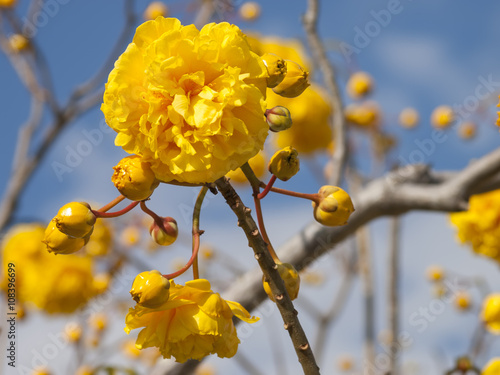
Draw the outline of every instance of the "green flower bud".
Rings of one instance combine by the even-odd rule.
[[[288,109],[282,106],[276,106],[269,110],[266,110],[266,119],[271,131],[277,132],[289,129],[292,125],[292,120],[290,112]]]

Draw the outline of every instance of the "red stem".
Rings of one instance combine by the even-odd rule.
[[[268,193],[271,189],[276,180],[276,176],[274,175],[273,174],[268,183],[262,192],[257,195],[258,200],[259,199],[263,199]]]
[[[287,190],[278,188],[271,187],[270,190],[277,193],[290,196],[306,199],[316,202],[318,204],[320,203],[320,199],[318,194],[317,193],[313,194],[301,193]]]
[[[120,195],[109,203],[97,210],[96,211],[102,212],[106,212],[112,208],[114,207],[125,199],[125,196],[121,195]]]
[[[98,211],[96,210],[92,210],[92,211],[97,218],[111,218],[120,216],[129,212],[130,211],[139,204],[139,201],[135,201],[131,203],[128,206],[121,210],[114,212],[111,213]]]
[[[161,217],[151,210],[146,206],[145,201],[141,201],[140,204],[141,210],[142,210],[153,218],[156,224],[161,228],[163,228],[164,232],[168,233],[167,229],[165,228],[163,219]]]
[[[199,232],[194,234],[193,239],[193,250],[191,258],[189,260],[184,267],[174,273],[162,275],[166,278],[170,280],[181,275],[189,269],[193,263],[193,262],[196,258],[197,257],[200,245],[200,234]]]

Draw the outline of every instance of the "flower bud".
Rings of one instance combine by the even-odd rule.
[[[9,37],[9,44],[12,50],[13,51],[17,53],[22,51],[28,48],[29,46],[29,40],[24,36],[20,34],[14,34]]]
[[[432,265],[427,268],[426,272],[428,280],[432,282],[437,282],[443,280],[444,276],[444,272],[443,268],[437,265]]]
[[[85,246],[88,241],[89,241],[91,233],[89,233],[86,237],[80,238],[72,237],[65,234],[58,230],[55,223],[51,222],[46,229],[44,239],[42,242],[46,244],[48,251],[57,254],[71,254],[76,252]]]
[[[154,241],[158,244],[164,246],[168,246],[174,243],[178,235],[178,227],[175,219],[171,217],[162,218],[163,225],[159,226],[155,221],[151,224],[150,229],[150,234]]]
[[[276,106],[269,110],[266,110],[266,120],[269,126],[270,130],[274,132],[278,132],[289,129],[292,125],[292,120],[290,112],[288,109],[282,106]]]
[[[149,20],[155,20],[158,16],[167,17],[168,13],[168,8],[163,2],[159,1],[153,1],[148,5],[143,14],[143,16],[144,20],[148,21]]]
[[[365,96],[372,91],[373,83],[373,79],[368,73],[360,71],[361,72],[356,72],[351,75],[347,83],[347,92],[351,98],[357,99]]]
[[[277,94],[281,96],[289,98],[293,98],[298,96],[310,85],[308,79],[308,72],[303,69],[300,65],[293,61],[289,60],[285,60],[287,65],[287,72],[285,77],[282,82],[272,89]]]
[[[71,323],[67,323],[64,329],[64,333],[65,337],[68,342],[76,343],[76,342],[80,341],[82,334],[82,327],[78,323],[70,322]]]
[[[431,124],[436,128],[440,129],[447,128],[455,119],[454,111],[450,106],[442,105],[435,108],[431,115]]]
[[[471,299],[470,294],[464,291],[460,291],[456,293],[455,298],[455,307],[459,310],[463,311],[468,310],[471,306]]]
[[[500,293],[494,293],[496,294],[491,294],[484,300],[481,314],[481,318],[489,332],[500,336]]]
[[[314,218],[320,223],[327,226],[338,226],[345,225],[349,217],[354,211],[353,204],[350,197],[347,192],[340,188],[334,186],[326,185],[321,187],[318,193],[320,200],[319,204],[312,202],[312,204],[314,211]]]
[[[269,171],[279,179],[283,181],[287,181],[292,177],[298,172],[300,168],[300,164],[297,150],[289,146],[283,149],[276,152],[271,159],[268,166]]]
[[[289,295],[291,300],[293,300],[297,298],[300,286],[300,277],[298,272],[292,264],[286,263],[277,263],[277,269],[280,275],[284,282],[287,291]],[[263,286],[267,294],[272,301],[275,302],[275,298],[272,292],[268,282],[263,279]]]
[[[458,132],[459,136],[463,139],[471,139],[475,137],[476,133],[476,127],[475,123],[469,121],[461,124],[458,130]]]
[[[130,293],[135,302],[145,307],[152,308],[156,308],[168,301],[169,297],[169,290],[170,284],[168,279],[163,276],[160,272],[156,270],[142,272],[135,277]]]
[[[404,109],[403,109],[399,115],[399,116],[398,120],[400,125],[406,128],[413,128],[418,124],[419,120],[419,115],[417,111],[413,108],[409,107]]]
[[[251,1],[249,1],[242,4],[239,10],[240,17],[244,20],[247,21],[253,21],[257,19],[260,15],[261,11],[260,5],[258,3]]]
[[[272,53],[266,53],[261,57],[263,62],[267,69],[269,77],[267,79],[267,87],[271,88],[275,87],[283,81],[287,73],[287,64],[283,59],[276,55]]]
[[[152,194],[154,190],[159,184],[159,182],[156,178],[148,163],[142,162],[142,158],[136,154],[123,159],[113,168],[115,171],[111,179],[115,186],[120,192],[123,195],[130,200],[139,201],[147,199]]]
[[[72,202],[61,207],[57,214],[52,220],[55,224],[58,230],[69,236],[77,238],[82,238],[88,236],[93,231],[93,227],[96,221],[96,217],[92,211],[89,204],[85,202]]]

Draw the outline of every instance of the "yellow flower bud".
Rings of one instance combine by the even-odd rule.
[[[500,357],[496,357],[489,361],[482,370],[481,375],[496,375],[500,374]]]
[[[373,83],[373,79],[368,73],[360,71],[361,72],[356,72],[351,75],[347,83],[347,92],[352,98],[356,99],[364,97],[372,91]]]
[[[268,165],[268,170],[278,178],[283,181],[287,181],[292,177],[298,172],[300,168],[300,164],[298,156],[298,152],[290,146],[276,152],[271,159]]]
[[[163,276],[160,272],[156,270],[142,272],[135,277],[130,293],[135,302],[147,308],[157,308],[169,300],[169,290],[170,284],[168,279]]]
[[[169,12],[167,7],[163,2],[159,1],[153,1],[148,5],[143,14],[143,16],[144,20],[148,21],[149,20],[155,20],[158,16],[167,17]]]
[[[485,323],[487,330],[494,334],[500,335],[500,293],[496,293],[488,295],[484,301],[481,314],[481,319]]]
[[[65,325],[64,331],[65,337],[68,342],[74,342],[72,343],[78,342],[81,338],[82,332],[82,328],[79,324],[72,322],[69,323]]]
[[[269,126],[270,130],[274,132],[278,132],[289,129],[292,125],[292,120],[290,112],[288,109],[282,106],[276,106],[269,110],[266,110],[266,120]]]
[[[48,251],[57,254],[70,254],[74,253],[78,251],[86,245],[90,238],[91,233],[83,238],[79,238],[71,237],[65,234],[58,230],[55,223],[51,222],[46,229],[44,238],[42,242],[46,244]]]
[[[417,111],[413,108],[408,107],[402,110],[399,116],[398,121],[399,119],[399,124],[405,128],[409,128],[407,129],[413,128],[418,124],[419,120],[419,115]]]
[[[442,129],[447,127],[455,120],[455,116],[452,108],[446,105],[442,105],[435,108],[431,115],[431,124],[436,128]]]
[[[354,207],[350,197],[347,192],[340,188],[334,186],[326,185],[321,187],[318,193],[320,197],[320,203],[312,202],[312,204],[314,211],[314,218],[320,223],[327,226],[339,226],[347,224],[347,220],[354,211]]]
[[[444,277],[444,272],[443,268],[437,265],[432,265],[428,267],[426,271],[428,280],[432,282],[434,282],[441,281]]]
[[[292,300],[296,299],[298,295],[300,286],[300,277],[298,272],[292,264],[286,263],[277,263],[277,269],[280,275],[284,282],[287,291],[291,299]],[[275,302],[275,298],[271,291],[271,289],[268,282],[263,278],[263,286],[267,294],[272,301]]]
[[[463,311],[468,310],[471,306],[471,300],[470,296],[467,292],[463,291],[461,291],[456,294],[455,299],[455,307],[459,310]]]
[[[14,34],[9,37],[9,44],[11,48],[14,52],[20,52],[28,48],[29,46],[29,40],[24,36],[20,34]]]
[[[90,316],[89,321],[89,325],[95,329],[97,331],[103,331],[107,326],[108,321],[107,318],[106,314],[102,313],[95,313]]]
[[[85,202],[71,202],[62,207],[52,221],[54,222],[58,230],[69,236],[77,238],[82,238],[88,236],[93,231],[93,227],[96,221],[96,217],[92,211],[89,204]]]
[[[120,192],[123,195],[130,200],[139,201],[147,199],[153,192],[159,183],[150,167],[149,163],[142,162],[142,158],[136,154],[123,159],[113,168],[115,171],[111,179],[115,186]]]
[[[459,136],[463,139],[470,139],[475,137],[476,133],[476,125],[472,122],[465,122],[460,125],[460,126],[458,130]]]
[[[164,246],[168,246],[174,243],[178,235],[178,228],[176,220],[171,217],[162,218],[163,222],[163,226],[159,226],[155,221],[151,224],[150,229],[150,234],[154,241],[158,244]]]
[[[260,5],[257,3],[252,1],[248,1],[241,5],[239,12],[241,18],[246,21],[253,21],[257,19],[260,15],[261,11]]]
[[[293,98],[298,96],[310,85],[308,79],[309,73],[303,69],[300,65],[293,61],[289,60],[285,60],[287,65],[287,72],[285,77],[282,82],[272,89],[275,93],[281,96],[289,98]]]
[[[261,57],[263,62],[267,69],[269,77],[267,79],[267,87],[271,88],[275,87],[283,81],[287,73],[287,65],[285,61],[281,58],[275,54],[271,53],[266,53]]]

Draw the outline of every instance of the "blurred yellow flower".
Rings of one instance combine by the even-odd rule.
[[[89,325],[95,329],[97,331],[102,331],[106,329],[108,324],[108,319],[106,314],[104,313],[95,313],[90,316],[88,321]]]
[[[0,7],[12,7],[16,5],[17,4],[17,0],[0,0]]]
[[[285,287],[291,300],[297,299],[300,287],[300,276],[298,272],[292,264],[288,263],[284,263],[276,262],[277,269],[285,285]],[[263,276],[263,286],[266,293],[271,300],[275,303],[275,297],[272,292],[268,282]]]
[[[236,26],[225,23],[205,25],[199,32],[194,25],[182,26],[178,19],[160,17],[138,27],[132,42],[118,60],[109,76],[101,108],[109,126],[117,132],[115,143],[126,151],[142,156],[143,160],[150,163],[152,169],[158,179],[165,182],[176,181],[188,183],[201,183],[214,181],[231,170],[236,169],[261,150],[268,133],[268,127],[264,115],[266,108],[265,98],[268,73],[261,59],[251,49],[244,34]]]
[[[495,293],[487,296],[483,303],[481,315],[481,319],[485,323],[487,330],[494,334],[500,335],[500,293]]]
[[[51,375],[52,373],[49,369],[48,367],[44,366],[40,367],[38,367],[33,370],[31,374],[32,375]]]
[[[94,370],[89,366],[85,365],[80,367],[79,367],[76,372],[75,375],[94,375]]]
[[[138,244],[141,238],[141,230],[135,225],[128,225],[121,231],[120,235],[120,239],[122,243],[126,246],[134,246]]]
[[[93,261],[90,257],[75,255],[58,256],[48,253],[42,241],[44,237],[44,228],[39,224],[19,224],[9,230],[2,242],[2,271],[7,269],[8,262],[16,265],[16,277],[17,299],[19,303],[29,302],[48,313],[72,313],[98,293],[94,286]],[[7,274],[2,274],[0,284],[4,290],[7,286]]]
[[[450,214],[450,221],[457,229],[457,235],[460,242],[469,244],[475,253],[489,257],[500,263],[500,227],[498,224],[500,220],[500,190],[497,190],[489,192],[471,196],[469,202],[469,208],[467,211],[454,213]]]
[[[143,16],[144,20],[153,20],[160,16],[165,17],[167,16],[169,12],[168,9],[167,5],[160,1],[154,1],[150,3],[149,4],[144,11]]]
[[[403,109],[399,115],[398,121],[399,120],[400,125],[408,129],[413,128],[418,124],[419,120],[419,115],[417,111],[413,108],[409,107],[404,109]]]
[[[468,121],[463,123],[459,126],[458,131],[459,136],[463,139],[470,139],[475,137],[477,128],[476,124],[472,122]]]
[[[239,13],[241,18],[246,21],[253,21],[257,19],[260,15],[261,11],[260,5],[257,3],[253,1],[249,1],[244,3],[243,3],[239,9]]]
[[[262,151],[256,155],[249,160],[248,162],[255,174],[258,178],[262,178],[266,171],[266,158],[265,153]],[[243,183],[247,183],[248,181],[246,177],[240,168],[229,172],[225,175],[233,182],[242,184]]]
[[[471,299],[470,294],[464,291],[459,291],[455,296],[455,305],[458,310],[462,310],[463,311],[468,310],[471,306]]]
[[[500,357],[496,357],[496,358],[491,359],[485,366],[482,370],[481,375],[500,375]]]
[[[9,37],[9,44],[11,48],[14,52],[19,52],[24,50],[28,48],[30,44],[29,40],[24,36],[21,34],[14,34]]]
[[[127,339],[129,340],[125,340],[122,344],[122,350],[124,354],[128,357],[133,359],[137,358],[141,355],[141,351],[137,348],[133,339]]]
[[[353,125],[357,126],[362,129],[373,129],[378,127],[380,120],[381,115],[379,106],[375,102],[371,101],[367,101],[362,103],[353,103],[349,105],[344,108],[344,114],[347,121]]]
[[[68,342],[77,342],[81,339],[82,333],[82,328],[79,324],[74,322],[70,322],[65,325],[64,332],[65,337]]]
[[[349,77],[346,88],[348,94],[351,98],[356,99],[363,98],[371,92],[373,88],[373,79],[369,73],[361,71],[359,71],[354,73]]]
[[[221,358],[234,356],[240,341],[237,336],[231,317],[235,316],[244,321],[250,323],[256,322],[258,318],[253,317],[238,303],[222,299],[219,294],[212,291],[209,281],[202,279],[189,281],[184,285],[178,285],[170,279],[170,297],[168,301],[154,309],[137,305],[130,309],[126,317],[126,325],[125,330],[128,334],[132,329],[143,328],[139,334],[135,345],[139,349],[151,347],[158,347],[164,358],[174,357],[177,362],[184,362],[190,358],[199,360],[210,354],[216,354]]]
[[[427,277],[429,281],[434,282],[442,280],[444,277],[444,271],[442,267],[438,265],[430,265],[426,270]]]
[[[455,115],[453,110],[450,106],[442,105],[435,108],[431,114],[431,125],[437,128],[443,129],[448,127],[455,119]]]
[[[113,233],[108,220],[104,219],[98,219],[94,225],[94,229],[90,238],[89,242],[85,245],[84,249],[87,254],[91,256],[102,256],[107,255],[112,247],[113,241]]]

